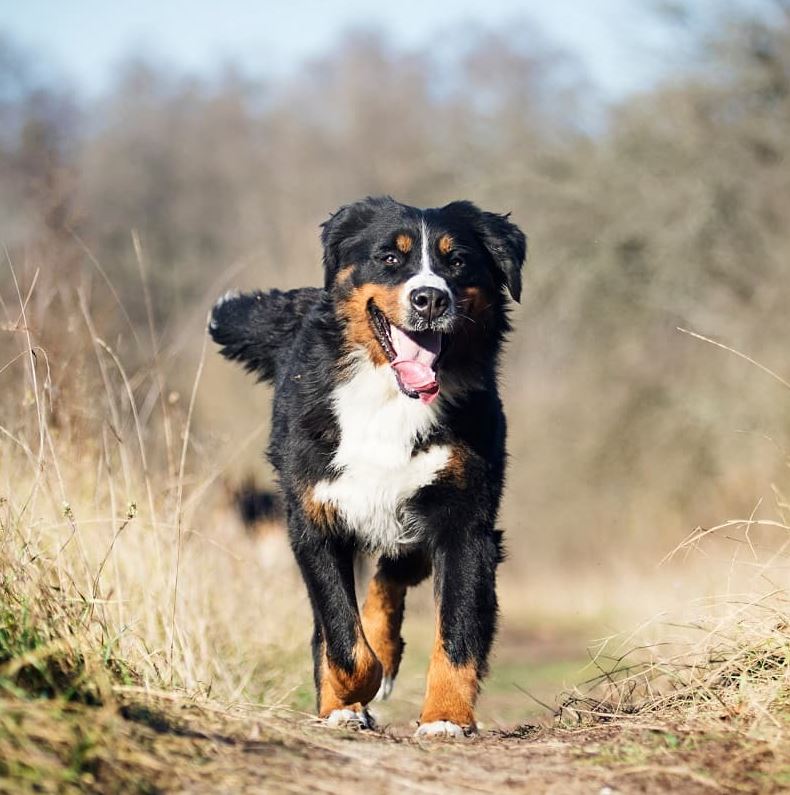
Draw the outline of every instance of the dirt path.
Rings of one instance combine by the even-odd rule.
[[[780,791],[773,779],[743,775],[743,749],[738,749],[738,769],[725,763],[731,752],[724,741],[694,739],[693,743],[667,728],[641,725],[603,726],[574,731],[524,726],[512,731],[487,732],[465,741],[416,741],[409,726],[392,726],[373,733],[326,729],[302,714],[283,715],[254,709],[226,711],[181,701],[174,697],[134,697],[111,707],[55,706],[50,702],[0,700],[0,769],[0,792],[282,793],[436,793],[606,793],[667,792],[700,793],[736,791],[723,782],[738,782],[738,791]],[[750,751],[758,773],[761,749],[755,745]]]

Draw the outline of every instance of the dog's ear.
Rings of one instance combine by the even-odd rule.
[[[349,258],[354,245],[363,231],[370,223],[377,211],[384,203],[393,201],[390,197],[375,198],[369,197],[355,203],[342,206],[322,224],[321,242],[324,248],[323,258],[325,282],[325,289],[330,290],[342,265],[354,264]]]
[[[527,242],[525,234],[509,220],[509,213],[502,215],[481,210],[471,202],[459,201],[448,205],[444,209],[460,215],[472,228],[491,257],[500,284],[505,284],[513,300],[519,303],[522,289],[521,270],[527,254]]]

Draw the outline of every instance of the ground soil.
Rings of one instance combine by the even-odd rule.
[[[400,724],[369,731],[330,730],[304,714],[239,706],[231,708],[195,703],[179,695],[123,692],[103,708],[0,697],[0,792],[334,793],[348,790],[365,793],[553,793],[766,792],[781,791],[789,768],[766,743],[733,743],[732,735],[692,734],[667,726],[641,722],[609,723],[579,729],[524,725],[509,730],[485,731],[475,738],[442,741],[414,739],[412,726]]]

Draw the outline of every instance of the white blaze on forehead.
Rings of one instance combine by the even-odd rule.
[[[452,293],[445,279],[437,275],[431,267],[431,263],[429,247],[429,235],[426,223],[422,219],[421,224],[421,250],[420,271],[409,279],[405,284],[403,294],[404,300],[408,305],[408,297],[412,291],[421,287],[433,287],[444,291],[452,303]]]

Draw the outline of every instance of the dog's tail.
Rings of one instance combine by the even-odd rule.
[[[274,380],[280,362],[285,358],[308,312],[319,302],[322,291],[317,288],[302,288],[285,292],[279,291],[243,293],[231,290],[219,299],[213,308],[209,322],[209,332],[213,340],[221,346],[221,354],[231,360],[241,362],[248,372],[256,373],[260,380]]]

